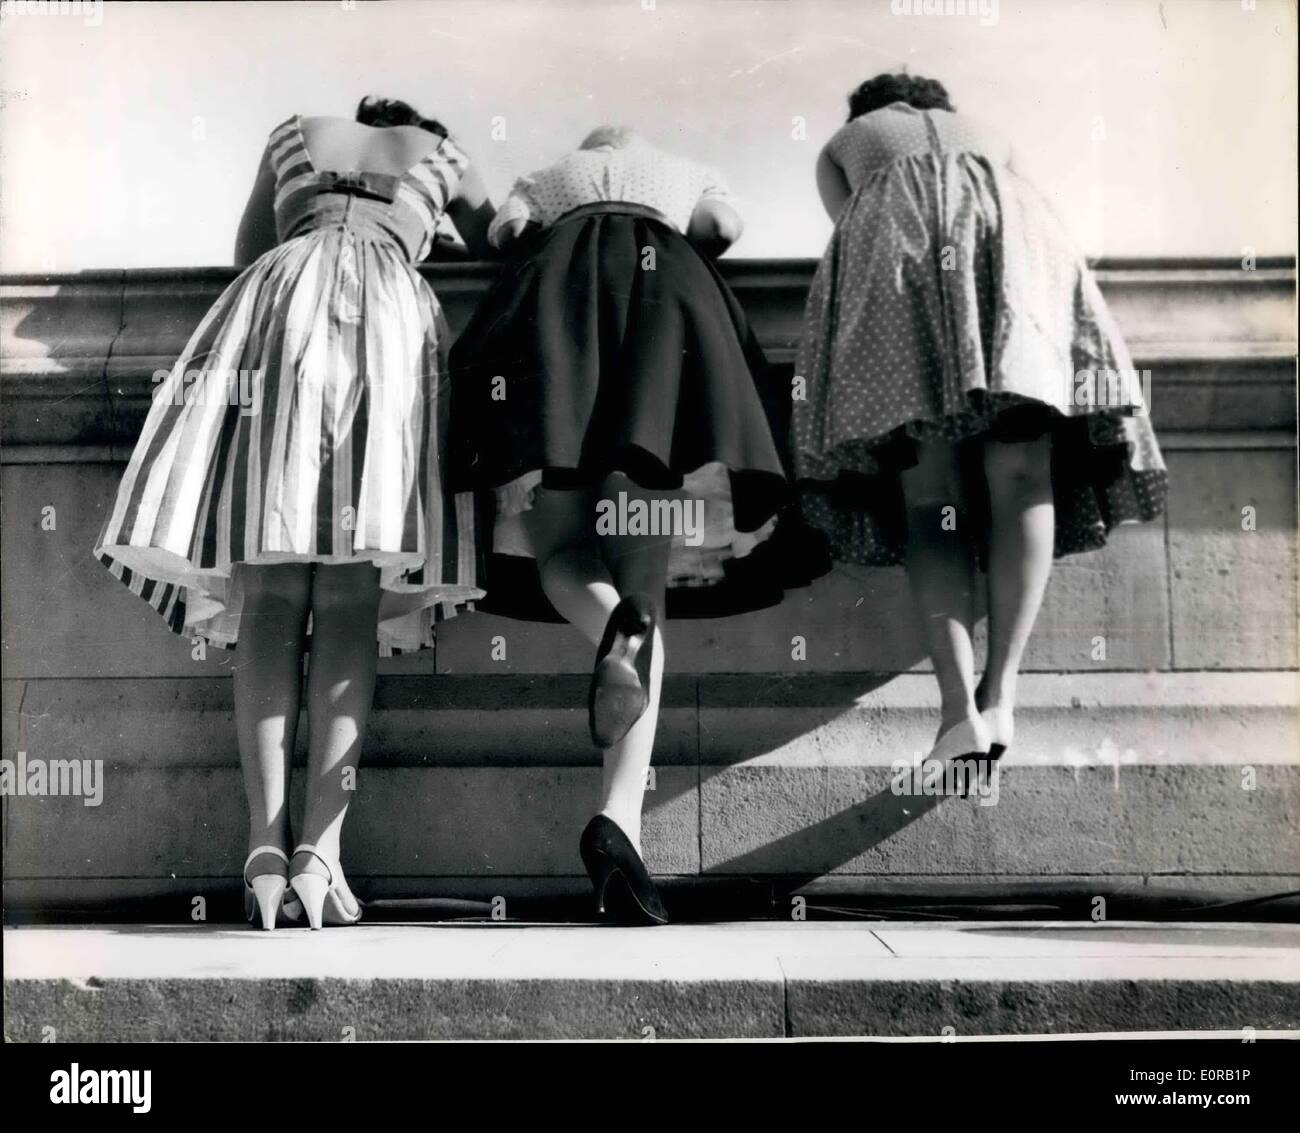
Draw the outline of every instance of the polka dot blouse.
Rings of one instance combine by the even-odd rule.
[[[737,202],[720,175],[711,168],[661,150],[640,138],[621,148],[606,146],[569,153],[549,167],[518,178],[489,230],[489,240],[497,246],[502,228],[518,218],[548,226],[576,207],[600,202],[627,201],[659,210],[681,232],[685,232],[696,206],[704,200],[717,200],[737,209]]]

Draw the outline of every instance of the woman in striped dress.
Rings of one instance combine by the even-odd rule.
[[[311,925],[354,922],[361,912],[339,866],[340,838],[374,687],[376,654],[429,646],[434,619],[479,596],[472,496],[452,494],[442,481],[449,398],[443,360],[449,334],[438,301],[412,265],[429,254],[445,215],[451,218],[472,252],[483,254],[493,209],[468,159],[443,128],[403,103],[365,99],[355,120],[295,115],[272,131],[237,237],[236,259],[247,267],[210,309],[156,395],[95,551],[112,572],[163,615],[173,631],[239,650],[233,672],[237,732],[250,815],[245,905],[268,929],[303,903]],[[303,826],[292,856],[287,800],[308,634],[312,653],[307,681],[308,785]]]

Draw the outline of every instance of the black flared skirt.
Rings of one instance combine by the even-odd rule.
[[[496,539],[488,559],[487,598],[479,608],[522,618],[559,620],[540,590],[527,548],[508,544],[503,525],[530,505],[532,488],[595,488],[611,473],[623,472],[646,489],[678,490],[705,503],[706,548],[675,547],[670,562],[668,616],[714,616],[774,605],[788,586],[803,585],[830,567],[823,539],[802,523],[794,507],[784,450],[790,411],[790,391],[771,370],[739,304],[711,261],[655,211],[623,202],[582,207],[526,240],[487,294],[451,351],[452,421],[448,476],[458,491],[475,491],[496,509]]]

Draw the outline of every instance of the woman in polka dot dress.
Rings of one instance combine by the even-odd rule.
[[[793,460],[805,517],[829,536],[836,559],[866,565],[905,563],[921,630],[941,688],[941,721],[933,758],[1001,754],[1011,741],[1017,672],[1055,557],[1101,547],[1116,523],[1157,517],[1164,509],[1165,471],[1129,354],[1089,270],[1042,198],[1013,170],[1006,142],[953,109],[942,84],[915,76],[885,74],[865,82],[850,96],[850,120],[826,144],[817,167],[818,188],[836,228],[810,288],[800,354],[792,426]],[[975,682],[973,641],[975,565],[987,571],[988,655],[982,680]]]

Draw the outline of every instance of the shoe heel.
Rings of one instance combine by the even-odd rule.
[[[252,879],[250,884],[260,916],[262,929],[266,931],[274,931],[276,919],[286,887],[285,879],[277,875],[262,875]]]
[[[589,874],[592,880],[598,914],[603,916],[606,912],[606,892],[610,879],[616,871],[614,863],[602,855],[597,855],[594,860],[589,866]]]
[[[318,930],[322,928],[323,909],[325,900],[330,888],[330,881],[326,878],[310,873],[301,873],[292,877],[291,884],[301,901],[311,930]]]

